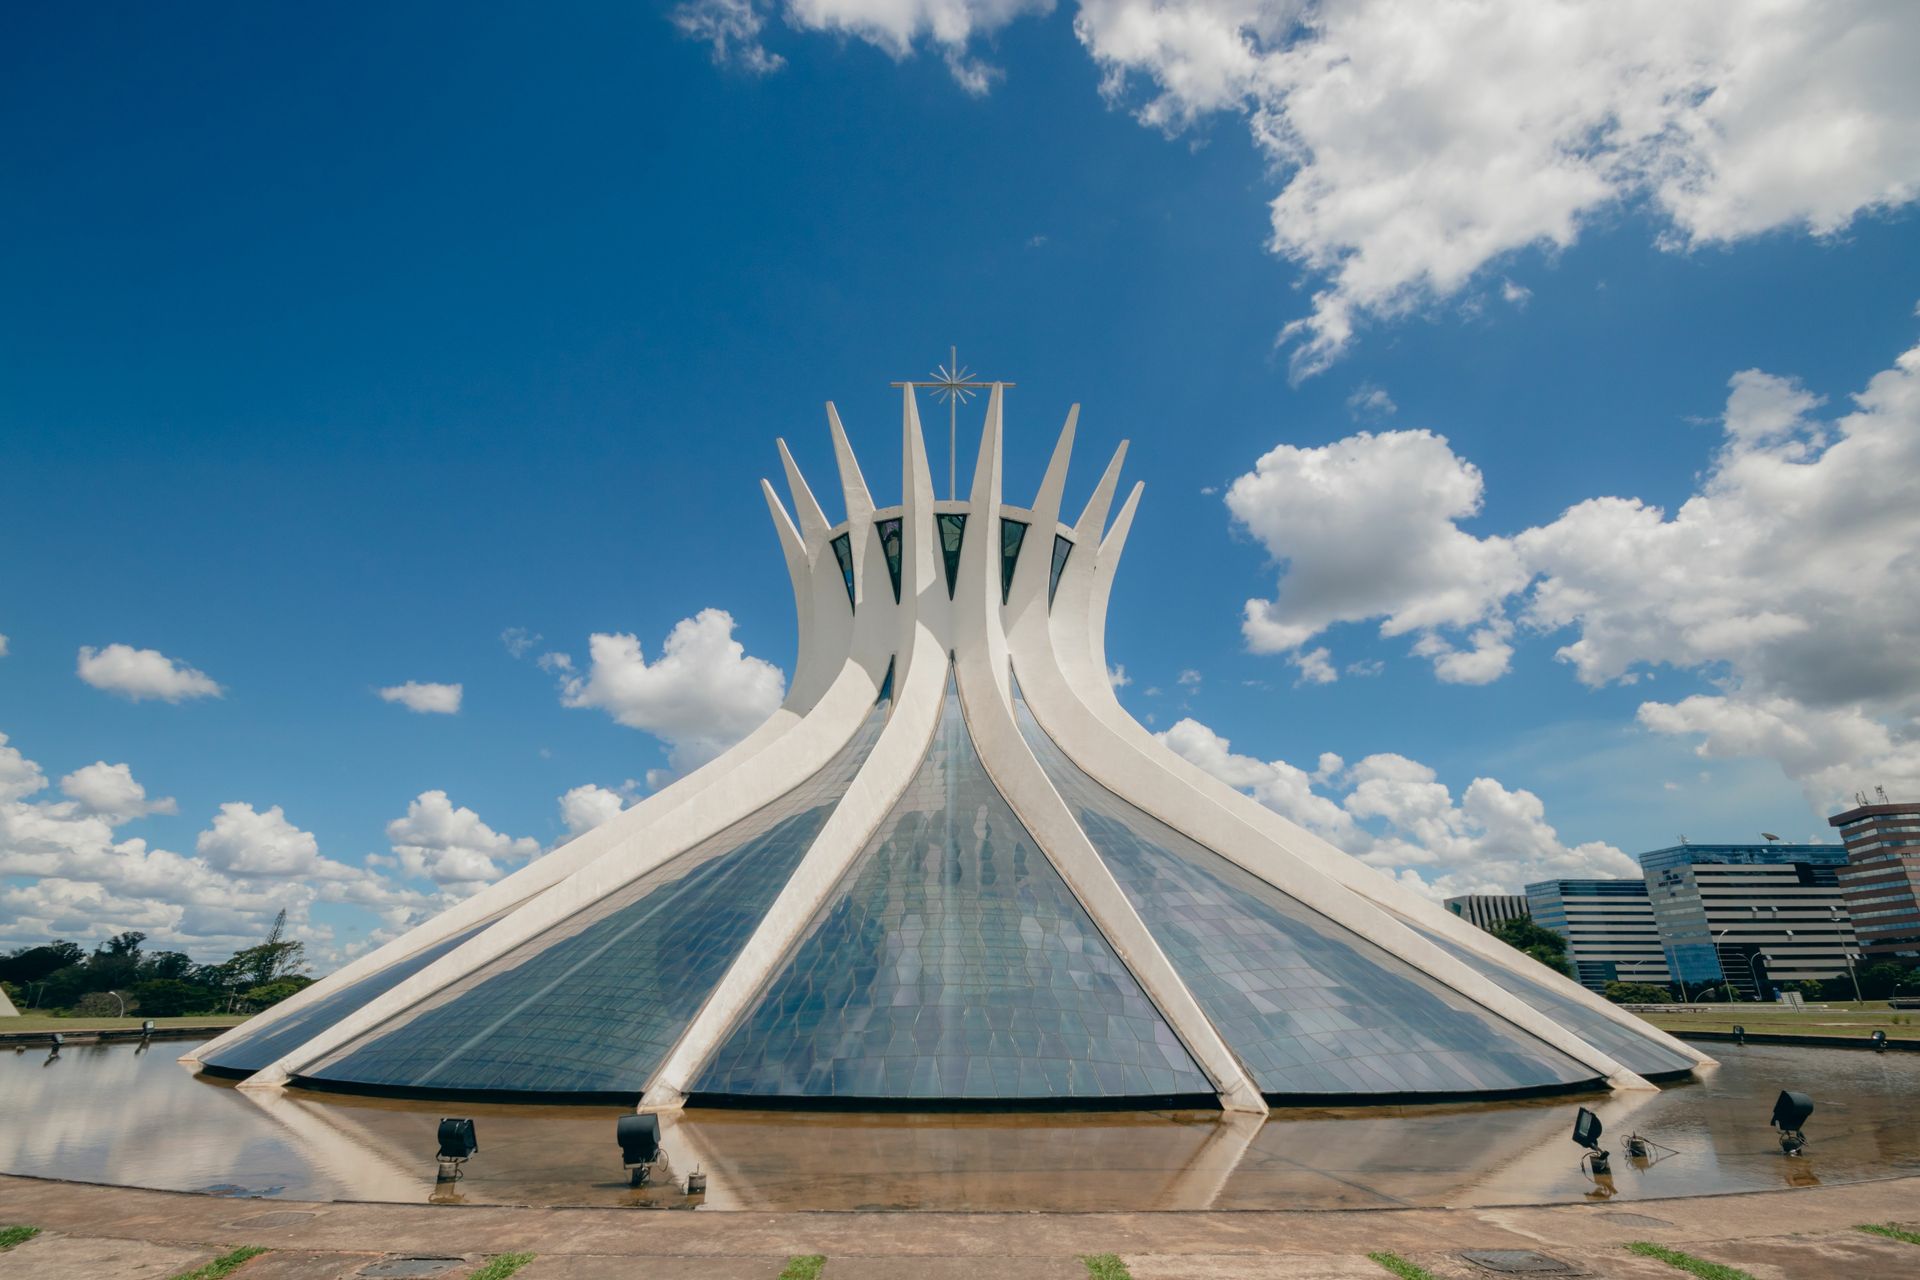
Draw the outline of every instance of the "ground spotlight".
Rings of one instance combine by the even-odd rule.
[[[657,1116],[652,1114],[629,1114],[619,1117],[616,1128],[616,1138],[622,1153],[622,1162],[630,1174],[630,1186],[645,1186],[661,1158],[660,1128]]]
[[[150,1047],[155,1024],[151,1018],[143,1021],[141,1031],[141,1035],[134,1051],[136,1055],[143,1053]]]
[[[63,1034],[56,1032],[51,1034],[49,1041],[49,1054],[46,1061],[51,1062],[59,1057],[64,1043],[64,1038]]]
[[[442,1118],[438,1128],[438,1181],[452,1181],[462,1177],[460,1166],[478,1150],[475,1126],[472,1118]]]
[[[1582,1157],[1582,1164],[1590,1162],[1592,1174],[1596,1179],[1610,1175],[1610,1155],[1600,1144],[1603,1128],[1601,1121],[1591,1110],[1583,1107],[1579,1109],[1571,1138],[1578,1145],[1586,1149],[1588,1154]]]
[[[1732,1027],[1733,1040],[1736,1045],[1744,1045],[1746,1033],[1744,1026],[1737,1024]]]
[[[1814,1103],[1807,1094],[1782,1090],[1774,1106],[1771,1122],[1780,1134],[1780,1142],[1783,1153],[1789,1156],[1799,1155],[1808,1144],[1802,1128],[1814,1110]]]
[[[1871,1033],[1870,1039],[1874,1053],[1884,1053],[1887,1046],[1887,1036],[1884,1030],[1877,1029]]]

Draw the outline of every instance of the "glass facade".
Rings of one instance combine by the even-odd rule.
[[[1549,1017],[1633,1071],[1644,1076],[1658,1076],[1692,1069],[1692,1059],[1591,1009],[1577,999],[1484,958],[1407,920],[1401,921],[1497,985]]]
[[[1089,777],[1060,751],[1021,702],[1015,702],[1020,727],[1046,773],[1215,1027],[1268,1096],[1448,1094],[1564,1087],[1595,1080],[1593,1070],[1501,1020],[1366,939],[1342,927],[1133,806]]]
[[[936,516],[937,535],[943,557],[950,599],[954,595],[962,546],[968,516],[960,513],[945,513]]]
[[[204,1065],[219,1071],[251,1073],[266,1067],[475,936],[496,919],[498,913],[475,926],[369,974],[310,1005],[235,1041],[202,1060]]]
[[[1028,527],[1027,523],[1003,517],[1001,521],[1002,543],[1002,571],[1003,605],[1007,603],[1019,553]]]
[[[317,1080],[376,1086],[454,1090],[637,1095],[759,923],[857,772],[884,723],[888,704],[881,702],[851,739],[822,770],[796,789],[521,946],[402,1016],[352,1043],[305,1073]]]
[[[845,532],[831,539],[831,545],[841,570],[850,605],[854,605],[855,599],[854,569],[850,546],[850,535]]]
[[[695,1082],[694,1094],[895,1100],[1072,1100],[1214,1094],[1205,1078],[987,776],[951,686],[931,748],[914,777],[768,988]]]
[[[903,541],[902,528],[903,522],[900,517],[877,521],[876,527],[882,546],[888,569],[895,601],[899,603],[901,592]]]
[[[1054,540],[1050,573],[1048,602],[1051,607],[1063,572],[1074,545],[1072,541],[1056,533]]]

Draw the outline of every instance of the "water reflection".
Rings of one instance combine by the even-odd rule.
[[[767,1209],[1155,1209],[1348,1208],[1627,1199],[1845,1182],[1920,1170],[1920,1129],[1911,1102],[1920,1092],[1920,1058],[1777,1046],[1722,1047],[1720,1068],[1662,1091],[1581,1099],[1601,1116],[1615,1161],[1610,1188],[1585,1177],[1570,1138],[1574,1099],[1496,1105],[1279,1111],[1264,1123],[1205,1112],[1036,1115],[863,1115],[691,1110],[668,1126],[663,1139],[675,1169],[710,1172],[705,1207]],[[612,1108],[406,1102],[250,1089],[192,1076],[168,1054],[139,1054],[125,1045],[69,1045],[61,1055],[0,1054],[0,1170],[99,1182],[287,1198],[687,1207],[687,1200],[659,1187],[632,1189],[620,1164]],[[482,1146],[459,1183],[435,1185],[435,1127],[442,1113],[474,1116]],[[1783,1158],[1766,1117],[1781,1087],[1804,1088],[1817,1100],[1806,1156]],[[1660,1144],[1642,1158],[1628,1155],[1624,1140],[1635,1131]]]

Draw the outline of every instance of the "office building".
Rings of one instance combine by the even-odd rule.
[[[1593,991],[1603,992],[1608,982],[1616,981],[1668,985],[1669,971],[1644,879],[1582,879],[1547,881],[1526,885],[1526,906],[1535,923],[1565,937],[1577,980]]]
[[[1443,904],[1449,911],[1481,929],[1490,931],[1507,920],[1527,916],[1527,898],[1521,894],[1474,894],[1446,898]]]
[[[1910,964],[1920,956],[1920,802],[1888,803],[1882,791],[1876,804],[1861,804],[1828,819],[1839,830],[1847,851],[1848,865],[1839,873],[1862,953],[1860,964],[1888,960]]]
[[[1844,978],[1856,942],[1839,876],[1848,858],[1842,845],[1767,843],[1755,845],[1680,845],[1640,855],[1653,913],[1671,974],[1689,996],[1706,987],[1729,985],[1743,999],[1771,999],[1782,985],[1797,980]]]

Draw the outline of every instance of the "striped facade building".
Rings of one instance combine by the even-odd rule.
[[[1685,987],[1684,999],[1704,988],[1729,983],[1743,999],[1771,999],[1783,984],[1800,980],[1829,980],[1846,975],[1857,943],[1840,877],[1847,864],[1847,851],[1840,845],[1770,843],[1757,845],[1680,845],[1640,855],[1650,902],[1673,979]]]
[[[1548,880],[1526,886],[1526,904],[1535,923],[1565,937],[1577,980],[1596,993],[1604,993],[1607,983],[1614,981],[1668,985],[1670,975],[1645,880],[1622,879]]]
[[[1833,816],[1828,822],[1840,831],[1849,860],[1839,874],[1865,963],[1887,960],[1908,961],[1920,957],[1920,802],[1863,805]]]
[[[1451,897],[1444,900],[1446,909],[1479,928],[1490,932],[1505,921],[1528,915],[1527,897],[1521,894],[1475,894]]]

